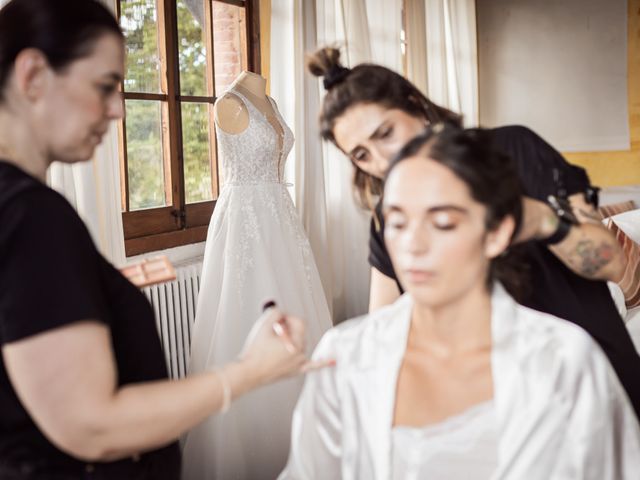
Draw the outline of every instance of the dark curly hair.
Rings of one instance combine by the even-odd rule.
[[[328,91],[323,101],[320,116],[320,128],[322,137],[336,144],[333,131],[336,120],[354,105],[362,103],[373,103],[392,109],[399,109],[416,118],[424,119],[429,123],[445,122],[461,125],[461,116],[435,104],[422,94],[414,85],[401,75],[385,67],[373,64],[360,64],[350,69],[344,67],[340,62],[340,52],[337,48],[326,47],[307,57],[307,68],[313,75],[324,78],[324,84]],[[353,185],[356,192],[356,198],[363,207],[373,209],[373,198],[382,193],[382,181],[371,176],[355,166]]]
[[[490,132],[481,128],[464,129],[444,123],[427,127],[424,133],[410,141],[393,159],[387,172],[387,178],[395,168],[406,159],[417,156],[432,160],[446,167],[467,185],[473,199],[484,206],[487,211],[485,222],[486,230],[494,230],[508,215],[513,218],[516,226],[511,239],[517,235],[522,219],[522,204],[523,188],[512,160],[507,156],[494,149]],[[529,294],[528,269],[521,247],[512,245],[506,252],[491,261],[489,275],[487,279],[489,286],[496,280],[500,281],[514,298],[521,301]]]

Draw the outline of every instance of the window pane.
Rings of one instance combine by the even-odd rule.
[[[129,92],[161,93],[160,82],[160,57],[158,47],[158,36],[157,13],[155,0],[121,0],[120,4],[121,8],[120,24],[125,34],[126,42],[126,78],[124,82],[125,90]]]
[[[127,156],[129,188],[129,203],[131,211],[155,207],[166,206],[162,137],[162,123],[161,102],[136,100],[129,100],[125,101],[126,109],[126,134]]]
[[[183,138],[183,148],[186,203],[192,203],[212,200],[212,188],[210,143],[209,132],[209,105],[201,103],[182,103]]]
[[[206,69],[206,43],[204,35],[204,8],[202,0],[178,0],[177,5],[178,27],[178,40],[181,94],[189,95],[207,96]]]
[[[246,29],[245,8],[229,5],[213,1],[214,56],[215,86],[216,95],[220,95],[230,84],[240,72],[247,69],[247,46]]]

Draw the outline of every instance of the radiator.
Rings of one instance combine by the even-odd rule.
[[[176,281],[150,286],[142,289],[154,308],[157,327],[164,352],[170,377],[176,379],[185,377],[190,354],[191,334],[194,321],[201,275],[202,262],[176,267]]]

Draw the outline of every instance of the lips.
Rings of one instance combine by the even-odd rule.
[[[432,281],[436,277],[435,272],[429,270],[411,269],[407,269],[403,271],[405,276],[406,280],[414,284],[427,283]]]

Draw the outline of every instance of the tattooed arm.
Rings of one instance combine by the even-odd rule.
[[[586,278],[618,282],[624,273],[625,259],[621,248],[614,237],[599,220],[593,207],[585,202],[582,194],[576,194],[569,198],[575,214],[582,223],[572,227],[566,238],[559,243],[548,247],[565,265],[577,274]],[[543,202],[525,196],[523,203],[523,220],[521,229],[515,241],[520,242],[535,239],[544,239],[549,237],[555,232],[559,220],[551,208]]]

